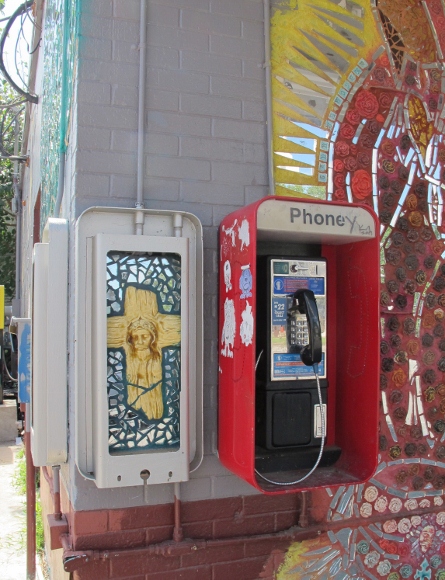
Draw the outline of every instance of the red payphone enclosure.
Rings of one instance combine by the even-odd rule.
[[[231,471],[264,493],[275,494],[364,482],[372,476],[377,466],[378,450],[379,388],[379,323],[380,263],[378,220],[370,206],[271,196],[233,212],[222,221],[220,229],[219,362],[219,400],[218,451],[221,462]],[[268,483],[259,475],[256,463],[257,453],[255,440],[256,410],[256,321],[267,313],[257,310],[257,247],[278,244],[316,244],[327,263],[327,345],[329,394],[326,443],[338,445],[342,450],[339,459],[328,467],[318,467],[310,477],[293,485],[275,485]],[[311,469],[294,471],[287,466],[280,474],[280,481],[295,481]]]

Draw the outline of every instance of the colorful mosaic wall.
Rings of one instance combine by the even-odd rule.
[[[343,529],[337,532],[329,532],[316,539],[296,544],[289,549],[276,575],[277,580],[363,578],[396,580],[412,578],[416,580],[443,580],[445,576],[445,511],[429,514],[406,517],[399,520],[389,519],[382,524]]]
[[[60,154],[65,152],[68,145],[73,88],[73,79],[75,75],[75,57],[77,49],[77,41],[78,23],[81,0],[48,0],[45,4],[45,24],[43,92],[41,99],[42,105],[42,125],[45,129],[41,135],[40,165],[42,182],[41,187],[41,216],[40,223],[43,231],[47,219],[53,212],[58,189]]]
[[[373,207],[381,222],[381,379],[380,464],[373,480],[364,485],[329,490],[324,521],[345,523],[343,528],[291,547],[277,574],[277,578],[384,578],[445,579],[445,513],[442,499],[445,479],[445,229],[443,225],[443,192],[445,180],[444,98],[445,4],[442,0],[319,0],[291,0],[275,4],[272,16],[272,75],[274,122],[274,150],[276,193],[363,203]]]

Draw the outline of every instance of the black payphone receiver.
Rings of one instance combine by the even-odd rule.
[[[322,457],[326,435],[326,423],[323,405],[319,378],[318,365],[322,359],[322,345],[321,326],[315,296],[313,291],[306,289],[299,289],[293,294],[291,306],[288,310],[287,315],[287,330],[290,352],[299,353],[301,361],[307,366],[312,366],[316,377],[321,417],[321,443],[319,453],[315,464],[307,474],[298,480],[289,482],[280,482],[269,479],[255,469],[255,471],[261,478],[270,483],[283,486],[294,485],[299,483],[306,479],[315,471]],[[296,324],[296,314],[302,314],[306,315],[308,333],[298,332]],[[306,338],[308,338],[308,344],[304,344]]]
[[[309,343],[301,348],[299,348],[297,341],[291,341],[292,352],[299,352],[301,360],[306,366],[312,366],[321,362],[322,356],[322,345],[321,328],[315,296],[313,291],[306,289],[299,289],[294,294],[292,298],[292,304],[288,311],[288,326],[296,311],[306,315],[308,332]]]

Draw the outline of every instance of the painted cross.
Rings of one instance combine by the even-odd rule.
[[[128,405],[137,410],[142,410],[148,419],[161,419],[164,412],[162,380],[162,348],[179,345],[181,338],[181,315],[163,314],[159,312],[156,294],[151,291],[128,286],[125,293],[124,310],[124,316],[109,316],[107,326],[107,348],[123,348],[126,356],[126,377]]]

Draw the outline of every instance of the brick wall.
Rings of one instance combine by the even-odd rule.
[[[146,128],[146,172],[144,194],[147,206],[171,208],[172,202],[199,215],[206,227],[213,228],[230,209],[265,194],[266,178],[263,19],[262,0],[226,1],[195,0],[185,2],[148,2]],[[139,0],[123,2],[119,0],[87,0],[83,7],[80,47],[78,129],[79,133],[77,211],[95,202],[112,202],[118,205],[134,205],[135,192],[137,92],[139,52],[136,48],[139,36]]]
[[[181,520],[184,537],[195,539],[212,539],[271,533],[284,530],[296,524],[298,501],[296,494],[281,496],[252,496],[199,501],[183,503],[181,507]],[[137,547],[166,541],[172,539],[174,520],[173,503],[154,506],[145,506],[112,510],[73,511],[70,516],[70,531],[74,537],[74,550],[98,549],[115,549],[124,548],[128,546]]]
[[[99,551],[86,563],[73,572],[74,580],[139,579],[150,580],[159,579],[187,579],[224,580],[230,576],[235,579],[252,580],[269,577],[265,565],[270,565],[271,554],[284,552],[290,541],[288,536],[273,535],[297,524],[298,499],[295,494],[276,497],[252,496],[182,503],[181,520],[184,540],[178,544],[172,541],[174,516],[172,504],[111,510],[70,511],[66,514],[69,522],[73,550],[81,552],[92,550]]]
[[[80,558],[70,565],[74,580],[170,579],[220,580],[229,577],[246,580],[271,579],[293,536],[285,531],[296,525],[300,508],[298,496],[293,494],[282,496],[253,496],[186,502],[181,505],[181,524],[184,539],[180,542],[173,542],[174,513],[173,504],[106,510],[74,511],[63,484],[61,490],[62,511],[68,524],[72,549],[79,553],[89,552],[88,560],[79,565]],[[47,541],[47,553],[52,579],[71,578],[63,569],[63,549],[52,549]],[[52,512],[53,507],[48,482],[41,476],[41,497],[45,515]],[[48,541],[51,534],[44,516],[45,532]]]

